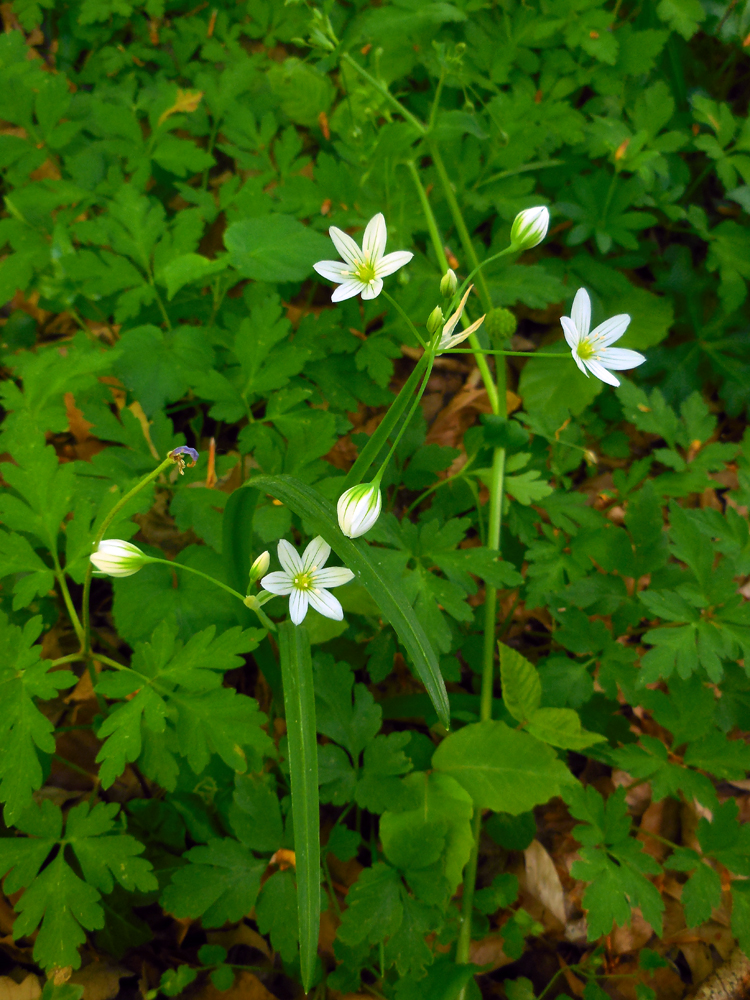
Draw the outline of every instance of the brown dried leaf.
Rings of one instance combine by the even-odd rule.
[[[540,842],[535,839],[524,852],[526,867],[526,885],[527,891],[543,904],[564,927],[566,921],[566,915],[562,883],[552,859]]]
[[[276,1000],[275,996],[271,993],[267,989],[254,974],[246,970],[241,970],[237,975],[233,986],[227,991],[219,991],[209,980],[196,992],[192,995],[195,1000]]]
[[[41,995],[42,989],[38,977],[31,972],[20,982],[16,982],[13,978],[6,976],[0,977],[0,1000],[37,1000]]]

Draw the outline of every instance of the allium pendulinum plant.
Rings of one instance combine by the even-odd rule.
[[[638,1000],[682,992],[709,964],[699,941],[750,950],[750,848],[738,803],[750,764],[750,614],[747,609],[750,440],[739,441],[749,396],[747,118],[740,99],[749,13],[737,4],[511,0],[499,4],[332,3],[325,14],[301,4],[215,4],[13,0],[0,39],[1,294],[0,671],[0,876],[16,911],[10,960],[49,973],[43,1000],[79,1000],[69,969],[108,958],[144,977],[148,1000],[212,986],[273,993],[370,994],[390,1000],[475,997],[473,960],[524,961],[493,970],[480,984],[515,1000],[548,997],[557,984],[535,956],[560,944],[522,904],[545,884],[544,907],[565,924],[564,973],[591,1000],[622,974]],[[219,941],[246,939],[250,924],[258,964],[240,967]],[[639,955],[614,930],[638,908]],[[526,851],[524,895],[511,871]],[[631,803],[654,803],[641,822]],[[320,909],[329,910],[317,954]],[[661,937],[667,895],[670,935]]]

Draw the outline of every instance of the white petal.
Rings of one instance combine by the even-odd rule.
[[[376,275],[381,278],[390,275],[400,268],[408,264],[413,257],[413,253],[406,251],[396,251],[386,255],[375,264]]]
[[[329,235],[342,258],[353,266],[364,262],[364,258],[362,252],[356,242],[348,234],[334,226],[329,227]]]
[[[308,606],[308,592],[295,589],[293,589],[290,596],[289,606],[290,618],[295,625],[301,624],[307,614]]]
[[[376,277],[369,282],[367,286],[363,288],[362,295],[362,300],[370,300],[376,298],[382,290],[383,286],[382,278]]]
[[[623,349],[610,348],[602,351],[597,355],[597,360],[608,369],[621,370],[629,370],[636,367],[646,361],[646,357],[638,352],[627,349]]]
[[[575,352],[575,349],[580,341],[580,336],[574,322],[568,317],[563,316],[560,320],[564,333],[566,341],[571,350]]]
[[[368,261],[374,264],[383,256],[385,249],[387,238],[387,230],[385,220],[382,213],[378,213],[371,219],[366,228],[363,237],[362,249],[365,256]]]
[[[606,383],[616,387],[620,385],[619,380],[613,375],[599,362],[593,359],[584,360],[585,365],[594,376]]]
[[[271,593],[282,596],[290,594],[294,588],[290,577],[287,573],[278,571],[266,575],[260,581],[261,587]]]
[[[293,546],[283,538],[278,544],[277,552],[279,560],[283,568],[289,576],[294,576],[302,571],[303,567],[302,561]]]
[[[325,589],[317,589],[305,592],[309,602],[320,614],[328,618],[340,621],[343,619],[343,609],[339,601]]]
[[[304,551],[302,557],[302,562],[305,572],[309,572],[315,568],[319,569],[324,566],[331,552],[331,547],[325,542],[321,536],[317,536],[308,545]]]
[[[572,354],[574,360],[581,372],[588,378],[589,376],[588,372],[584,363],[575,351],[573,351]]]
[[[365,290],[367,286],[357,279],[351,278],[345,281],[335,289],[331,297],[331,302],[340,302],[355,296],[359,294]]]
[[[606,320],[597,326],[590,336],[590,340],[595,348],[606,348],[620,338],[625,332],[630,322],[631,317],[627,314],[619,314]]]
[[[314,270],[323,277],[329,280],[337,282],[341,282],[352,276],[351,267],[338,261],[321,261],[313,264]]]
[[[320,588],[320,587],[331,588],[341,586],[351,581],[355,575],[352,571],[345,567],[328,567],[315,573],[313,580],[314,586]]]
[[[585,337],[589,333],[591,318],[591,305],[589,296],[587,292],[584,288],[579,288],[574,299],[570,317],[578,330],[581,337]]]

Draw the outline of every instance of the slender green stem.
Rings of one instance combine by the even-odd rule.
[[[425,218],[436,255],[443,275],[448,269],[448,263],[443,244],[431,206],[415,164],[413,160],[408,160],[405,164],[411,175],[415,185]]]
[[[452,483],[465,478],[470,474],[470,469],[476,456],[472,456],[466,463],[458,473],[441,480],[424,490],[417,498],[407,509],[406,513],[409,514],[417,507],[433,492],[442,486]]]
[[[439,78],[431,109],[428,125],[428,130],[432,130],[434,126],[436,117],[438,111],[446,74],[445,69],[443,69]]]
[[[52,555],[55,567],[55,576],[60,587],[61,594],[79,642],[83,643],[83,628],[80,620],[74,605],[56,552],[52,551]]]
[[[479,347],[477,350],[473,349],[465,349],[455,348],[439,352],[442,354],[457,353],[462,354],[475,354],[480,353],[486,355],[513,356],[524,357],[528,358],[537,357],[553,358],[565,360],[571,360],[567,354],[550,353],[531,351],[516,351],[490,350]]]
[[[173,459],[167,458],[154,470],[145,477],[122,497],[113,507],[105,517],[94,540],[92,551],[96,552],[102,540],[107,529],[119,512],[130,500],[134,496],[150,482],[154,480],[169,466],[173,464]],[[84,656],[88,659],[90,652],[90,591],[93,568],[93,564],[89,561],[84,579],[82,604],[83,630],[82,644]]]
[[[178,568],[198,576],[210,582],[236,597],[244,604],[246,598],[235,590],[218,580],[188,565],[171,560],[152,557],[148,557],[148,562],[163,564],[173,569]]]
[[[442,241],[432,209],[416,169],[412,163],[410,170],[423,210],[436,255],[443,273],[449,268]],[[489,400],[492,411],[496,415],[500,413],[500,397],[487,361],[481,352],[482,348],[475,334],[472,334],[469,339]],[[462,324],[465,329],[471,323],[465,309],[461,319]],[[505,392],[503,379],[503,403]]]
[[[51,666],[56,667],[65,664],[80,661],[83,659],[81,651],[58,658],[51,661]]]
[[[387,291],[383,290],[381,294],[399,313],[406,323],[410,330],[422,347],[426,350],[428,346],[418,331],[414,323],[399,304]]]
[[[409,377],[383,419],[373,433],[352,467],[349,471],[342,485],[342,492],[347,489],[361,482],[387,441],[406,408],[423,370],[429,361],[430,355],[426,352],[418,361]]]
[[[435,142],[430,142],[430,152],[455,224],[457,231],[465,252],[473,268],[479,269],[479,261],[455,194],[453,187],[439,151]],[[477,271],[477,284],[483,308],[488,312],[492,307],[492,302],[485,278],[481,271]]]
[[[391,94],[387,87],[374,77],[354,60],[348,53],[342,53],[341,60],[351,67],[376,90],[411,124],[424,136],[427,132],[427,127],[415,116],[395,97]]]
[[[480,721],[491,720],[494,676],[494,656],[497,603],[497,589],[486,582],[485,599],[485,623],[482,678],[480,700]],[[464,874],[462,920],[457,946],[456,961],[465,965],[469,960],[471,937],[471,920],[478,862],[479,844],[481,828],[481,810],[476,808],[473,819],[473,843],[470,858]],[[487,547],[499,553],[504,486],[505,448],[495,448],[493,457],[492,474],[490,485],[490,505]]]
[[[480,720],[485,721],[491,718],[495,646],[495,635],[497,596],[497,590],[494,586],[486,585],[485,626],[480,711]],[[490,488],[490,503],[487,548],[500,554],[500,545],[504,488],[504,477],[506,453],[504,448],[495,448],[494,452]]]
[[[430,353],[428,356],[427,368],[421,385],[404,420],[392,444],[390,449],[373,481],[379,483],[391,458],[392,457],[401,438],[409,425],[428,383],[433,365],[434,361],[434,353]]]
[[[474,190],[498,180],[504,179],[524,173],[532,171],[544,169],[564,164],[562,159],[551,159],[544,161],[540,161],[536,163],[528,164],[515,168],[502,171],[482,180],[477,181],[473,186]]]

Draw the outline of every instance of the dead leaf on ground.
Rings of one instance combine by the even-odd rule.
[[[484,967],[491,966],[487,971],[493,971],[513,962],[503,951],[503,939],[501,935],[491,934],[480,940],[471,942],[470,951],[470,960],[473,964]]]
[[[4,976],[0,977],[0,1000],[36,1000],[41,996],[42,988],[38,977],[32,973],[28,973],[19,983],[9,976]]]
[[[227,930],[211,931],[207,932],[206,937],[209,944],[221,945],[228,951],[233,946],[242,944],[255,949],[264,954],[271,961],[272,954],[267,942],[261,935],[246,923],[242,922],[236,926]]]
[[[524,852],[526,867],[526,890],[543,904],[564,927],[566,923],[566,916],[563,889],[559,875],[551,857],[539,841],[534,840]]]
[[[198,991],[192,994],[193,1000],[278,1000],[261,982],[254,974],[246,970],[240,970],[236,976],[233,986],[228,991],[219,991],[209,979]]]
[[[83,1000],[112,1000],[119,992],[121,978],[129,977],[134,974],[124,967],[111,965],[104,962],[93,962],[87,966],[73,973],[70,977],[69,982],[83,987]]]

